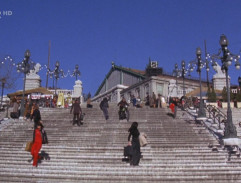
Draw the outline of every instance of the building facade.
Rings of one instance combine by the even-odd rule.
[[[94,102],[100,102],[104,97],[108,98],[109,102],[119,102],[123,96],[129,101],[132,94],[133,95],[140,100],[144,101],[148,93],[151,95],[154,92],[156,96],[159,94],[165,97],[166,99],[170,97],[179,97],[183,96],[183,92],[188,93],[194,90],[199,87],[199,80],[191,78],[184,78],[184,83],[182,78],[178,78],[169,74],[164,73],[162,69],[157,67],[158,66],[152,63],[154,62],[150,62],[148,67],[147,67],[146,71],[142,71],[134,69],[121,67],[122,66],[116,66],[113,62],[110,70],[104,79],[92,100]],[[207,86],[206,82],[202,81],[202,86]]]

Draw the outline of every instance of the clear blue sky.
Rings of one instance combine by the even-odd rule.
[[[6,55],[11,55],[16,63],[22,60],[26,49],[31,50],[31,57],[35,62],[39,62],[42,66],[47,64],[48,56],[48,43],[51,39],[51,68],[53,68],[56,60],[60,60],[60,66],[65,71],[74,69],[75,64],[79,64],[81,73],[81,79],[83,83],[84,93],[95,93],[111,66],[111,61],[114,61],[117,65],[144,70],[149,58],[159,61],[159,66],[163,67],[165,71],[171,72],[174,68],[175,63],[181,64],[181,60],[189,61],[195,59],[195,49],[200,46],[204,54],[204,40],[207,40],[207,51],[210,53],[216,53],[220,47],[219,42],[219,38],[221,34],[225,34],[229,40],[230,44],[229,48],[233,53],[238,53],[241,48],[241,0],[195,0],[0,0],[0,11],[2,12],[0,22],[0,58],[2,59]],[[70,77],[58,80],[61,88],[73,89],[75,79]],[[237,84],[237,78],[241,75],[241,71],[236,71],[233,64],[230,68],[231,83]],[[42,80],[42,86],[45,86],[46,78],[46,70],[42,70],[40,73]],[[23,82],[20,78],[16,88],[22,89]],[[3,15],[3,11],[11,11],[12,15]],[[211,68],[211,76],[214,72]],[[48,83],[52,83],[51,79]]]

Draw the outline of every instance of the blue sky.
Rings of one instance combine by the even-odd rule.
[[[225,34],[229,40],[229,49],[234,53],[238,53],[241,48],[241,0],[195,0],[0,0],[0,9],[1,13],[0,24],[0,58],[3,59],[6,55],[10,55],[16,63],[22,60],[26,49],[31,50],[31,59],[43,65],[47,64],[48,58],[48,42],[51,41],[51,48],[50,65],[53,69],[56,61],[60,60],[60,67],[65,71],[70,70],[74,71],[75,64],[79,64],[83,84],[84,92],[94,94],[109,70],[113,61],[118,65],[137,69],[144,70],[150,58],[159,62],[159,66],[164,68],[165,71],[172,72],[176,63],[180,64],[182,60],[189,61],[195,59],[195,49],[200,46],[204,54],[204,39],[207,43],[207,51],[212,54],[217,53],[220,47],[219,42],[219,38],[221,34]],[[75,78],[67,77],[59,80],[58,86],[62,88],[73,89]],[[235,70],[234,63],[230,68],[231,83],[237,84],[237,79],[241,74],[241,70]],[[42,86],[45,86],[46,78],[46,69],[42,69],[40,73],[42,81]],[[16,87],[22,90],[23,82],[20,77]],[[3,15],[3,11],[11,11],[10,15]],[[211,69],[210,73],[211,77],[215,72]],[[53,80],[49,80],[50,86]]]

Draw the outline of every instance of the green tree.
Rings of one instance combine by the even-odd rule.
[[[239,91],[236,96],[236,98],[237,102],[241,102],[241,91]]]
[[[212,89],[210,100],[212,102],[216,102],[216,94],[213,86]]]
[[[212,102],[210,100],[211,94],[209,86],[206,94],[206,95],[208,102]]]

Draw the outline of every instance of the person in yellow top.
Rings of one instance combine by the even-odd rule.
[[[60,107],[64,107],[64,94],[63,93],[59,93],[58,95],[57,106]]]

